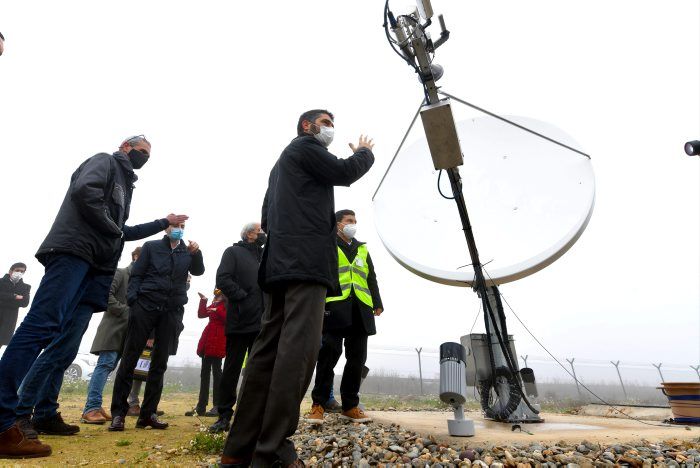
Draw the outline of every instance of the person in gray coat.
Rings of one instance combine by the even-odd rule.
[[[125,268],[119,268],[116,272],[110,290],[107,309],[98,327],[90,352],[99,356],[97,364],[88,386],[88,395],[81,422],[89,424],[103,424],[112,418],[102,407],[102,395],[108,376],[116,367],[122,352],[128,324],[129,310],[126,299],[128,284],[133,264],[138,258],[142,247],[137,247],[132,253],[132,263]],[[138,397],[142,382],[138,380],[134,380],[129,398],[130,409],[128,414],[137,415],[140,410]]]

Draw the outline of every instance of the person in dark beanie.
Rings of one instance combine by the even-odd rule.
[[[40,442],[27,418],[17,418],[18,390],[29,370],[33,367],[41,350],[46,348],[40,365],[47,366],[45,372],[34,372],[39,378],[36,388],[43,387],[41,380],[55,382],[56,368],[62,365],[73,348],[57,342],[67,340],[73,342],[74,332],[84,332],[76,320],[88,320],[92,312],[105,310],[110,284],[126,241],[142,239],[165,229],[169,224],[182,222],[188,218],[183,215],[169,215],[165,218],[135,226],[127,226],[136,175],[134,171],[140,169],[150,158],[151,146],[143,134],[125,139],[115,154],[100,153],[88,159],[72,174],[69,188],[49,233],[35,256],[45,267],[45,272],[28,313],[16,331],[0,362],[0,458],[27,458],[51,455],[51,447]],[[68,429],[57,413],[45,422]],[[47,401],[56,411],[57,403]],[[56,358],[48,359],[54,352]]]
[[[15,329],[17,321],[19,308],[27,307],[29,303],[31,286],[23,282],[22,278],[26,271],[26,264],[19,262],[11,266],[9,272],[0,279],[0,348],[9,344]]]
[[[217,433],[229,430],[234,407],[237,399],[237,388],[240,374],[246,355],[250,353],[253,343],[261,328],[261,319],[264,307],[263,302],[263,294],[258,284],[257,276],[262,253],[262,247],[267,240],[259,222],[252,222],[245,225],[240,233],[241,240],[224,251],[217,273],[217,286],[227,298],[229,310],[226,323],[226,358],[219,392],[220,400],[217,407],[218,419],[209,429],[210,432]]]
[[[367,173],[374,161],[372,140],[362,135],[357,145],[349,144],[354,154],[346,159],[339,159],[327,150],[334,137],[334,116],[326,110],[316,109],[301,114],[297,126],[297,136],[284,150],[270,173],[268,188],[263,202],[261,227],[268,234],[259,271],[259,281],[265,293],[265,309],[260,333],[254,343],[247,363],[241,392],[233,422],[222,456],[222,466],[235,465],[271,466],[278,463],[284,466],[305,466],[298,458],[293,442],[289,439],[297,429],[301,402],[310,382],[321,341],[326,292],[338,290],[336,231],[334,200],[334,186],[349,186]]]
[[[218,413],[216,408],[220,400],[220,385],[222,373],[222,360],[225,356],[226,343],[225,328],[227,314],[226,299],[220,289],[215,289],[212,303],[207,305],[208,298],[202,293],[198,293],[200,300],[198,310],[198,318],[208,318],[209,320],[201,335],[196,351],[198,356],[202,359],[200,375],[200,389],[198,402],[195,408],[186,412],[184,416],[199,416],[216,417]],[[214,407],[208,412],[206,408],[208,404],[210,383],[213,377],[212,399]]]
[[[329,399],[334,377],[334,369],[343,351],[343,340],[345,345],[345,355],[346,359],[341,384],[342,413],[339,417],[359,424],[372,421],[359,406],[359,391],[367,355],[367,346],[368,336],[376,334],[375,317],[381,315],[383,308],[373,263],[365,243],[357,241],[355,237],[357,226],[356,214],[351,210],[339,210],[335,217],[337,224],[338,272],[341,289],[341,295],[329,295],[326,299],[326,311],[322,343],[316,368],[315,385],[312,392],[313,404],[310,413],[305,420],[313,424],[323,424],[324,407]]]

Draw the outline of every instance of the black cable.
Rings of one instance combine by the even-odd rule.
[[[383,25],[387,39],[392,49],[398,55],[410,66],[411,66],[417,74],[419,72],[418,67],[410,60],[402,54],[400,50],[395,47],[395,41],[391,37],[389,29],[388,19],[389,15],[389,0],[386,0],[384,11],[384,16],[385,20]]]
[[[440,168],[439,172],[437,184],[438,191],[442,197],[448,200],[454,200],[454,195],[453,197],[449,197],[443,194],[440,184],[441,175],[443,170],[441,169]]]
[[[654,424],[629,415],[613,405],[609,403],[599,396],[578,379],[540,342],[515,312],[506,299],[501,293],[501,297],[513,314],[528,333],[547,354],[569,375],[587,391],[605,405],[618,412],[628,418],[646,425],[657,427],[680,427],[668,424]],[[486,269],[484,271],[491,281],[492,280]]]

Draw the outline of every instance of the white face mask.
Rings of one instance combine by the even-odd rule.
[[[348,224],[343,227],[342,231],[345,236],[349,239],[353,239],[355,236],[357,229],[357,228],[356,224]]]
[[[13,272],[10,276],[11,280],[15,282],[19,281],[23,276],[23,273],[21,272]]]
[[[313,135],[315,138],[327,148],[332,142],[334,137],[334,128],[326,126],[319,126],[319,133]]]

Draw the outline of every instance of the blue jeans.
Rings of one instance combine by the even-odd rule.
[[[57,254],[46,259],[45,274],[35,294],[31,308],[12,338],[0,361],[0,432],[4,432],[12,426],[16,419],[15,411],[18,400],[17,391],[25,376],[43,348],[45,348],[62,329],[63,324],[68,320],[81,298],[87,284],[92,277],[89,263],[73,255]]]
[[[94,310],[93,305],[81,301],[73,312],[72,318],[66,325],[62,333],[55,339],[51,343],[36,360],[27,374],[19,390],[19,399],[16,411],[16,417],[29,417],[34,413],[35,420],[49,419],[56,415],[59,406],[58,397],[63,381],[64,372],[73,362],[78,352],[82,337],[88,326]]]
[[[120,356],[117,351],[101,351],[99,355],[98,361],[88,386],[87,397],[84,413],[102,408],[102,394],[109,374],[115,369]]]

